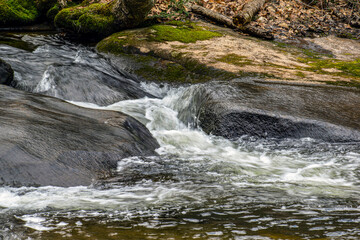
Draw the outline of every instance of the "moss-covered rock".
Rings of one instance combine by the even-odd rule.
[[[97,51],[116,55],[130,66],[127,70],[140,77],[146,80],[153,81],[180,83],[195,83],[208,81],[212,79],[231,79],[236,77],[235,74],[210,67],[186,56],[187,55],[174,51],[169,51],[158,48],[158,44],[176,41],[183,43],[193,43],[200,41],[222,36],[222,34],[191,22],[177,22],[173,21],[166,24],[156,25],[141,29],[123,31],[112,35],[99,42],[97,46]]]
[[[0,26],[5,26],[24,25],[34,23],[40,15],[37,8],[36,3],[32,0],[0,0]]]
[[[263,41],[249,37],[240,35],[229,30],[203,22],[194,23],[190,22],[170,22],[141,29],[128,30],[116,33],[98,43],[97,48],[99,52],[109,53],[122,57],[121,65],[131,62],[130,71],[135,74],[147,80],[194,83],[207,81],[213,79],[224,80],[247,77],[257,81],[267,80],[278,83],[313,84],[328,84],[352,87],[359,87],[360,75],[359,71],[360,59],[359,43],[349,40],[326,38],[317,41],[320,45],[312,43],[313,39],[305,40],[304,47],[298,43],[291,44]],[[340,42],[341,49],[338,48]]]
[[[96,3],[88,6],[78,6],[62,9],[56,16],[54,20],[56,26],[61,28],[85,35],[97,35],[104,36],[112,33],[116,28],[115,21],[114,17],[111,12],[112,4],[104,3]]]
[[[10,27],[13,26],[34,24],[39,20],[46,15],[47,11],[55,5],[57,1],[55,0],[0,0],[0,26],[6,26]]]
[[[110,2],[103,3],[99,2],[91,2],[86,0],[79,5],[63,9],[56,15],[54,21],[56,26],[65,30],[83,35],[95,37],[103,37],[121,29],[134,27],[135,26],[142,22],[153,5],[153,0],[139,0],[135,1],[119,0],[114,0]],[[135,5],[140,7],[137,10],[132,8]],[[51,16],[52,12],[47,15]],[[57,11],[53,8],[53,12]]]
[[[222,34],[217,32],[210,31],[202,27],[190,22],[184,23],[174,21],[166,25],[156,25],[151,27],[152,30],[155,30],[155,34],[150,36],[150,40],[157,41],[178,41],[184,43],[193,43],[199,40],[207,40],[216,37],[222,36]]]
[[[153,25],[153,26],[146,28],[134,30],[129,30],[116,33],[106,38],[98,43],[97,47],[97,51],[115,54],[128,53],[137,48],[144,47],[151,47],[151,43],[176,41],[184,43],[195,43],[196,41],[207,40],[216,37],[222,36],[222,34],[191,22],[172,21],[166,24]]]
[[[340,76],[351,77],[358,79],[360,79],[360,59],[356,59],[352,61],[342,61],[337,59],[331,58],[324,59],[314,58],[299,58],[299,60],[303,62],[308,64],[310,67],[306,69],[313,71],[319,72],[336,75]]]

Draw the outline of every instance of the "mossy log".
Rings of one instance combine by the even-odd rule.
[[[234,24],[239,25],[243,25],[249,23],[253,18],[258,11],[262,8],[266,1],[267,0],[252,0],[245,4],[241,12],[235,16],[234,15],[233,20]]]
[[[263,29],[257,28],[253,26],[248,25],[244,26],[239,26],[235,25],[231,19],[226,16],[223,15],[218,13],[211,10],[195,4],[191,4],[193,5],[188,5],[189,10],[195,13],[203,16],[217,22],[218,23],[226,25],[228,27],[236,29],[255,37],[264,39],[269,40],[275,39],[274,38],[274,37],[271,33],[266,31]]]
[[[206,17],[212,20],[225,25],[232,28],[235,28],[235,26],[232,20],[229,18],[223,15],[206,8],[195,4],[192,4],[188,6],[189,10],[195,13]]]

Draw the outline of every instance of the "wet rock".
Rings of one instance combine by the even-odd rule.
[[[40,38],[34,38],[30,42],[35,44],[39,41],[42,45],[31,51],[32,52],[8,46],[4,46],[1,50],[2,56],[12,67],[16,74],[13,80],[4,84],[6,84],[21,90],[43,94],[67,100],[81,102],[88,102],[103,106],[108,105],[124,100],[141,98],[147,96],[153,96],[141,89],[140,82],[135,78],[125,72],[114,67],[108,60],[103,58],[81,46],[73,46],[67,45],[64,41],[53,38],[46,39]]]
[[[117,162],[127,156],[155,155],[154,151],[159,145],[144,126],[132,118],[119,112],[92,110],[78,107],[54,98],[20,91],[6,86],[0,86],[0,184],[14,186],[26,186],[30,185],[41,186],[49,185],[64,186],[89,185],[94,179],[105,178],[111,175],[112,170],[117,167]]]
[[[231,139],[235,139],[245,135],[260,138],[303,138],[308,137],[333,142],[360,141],[360,111],[358,107],[360,103],[359,91],[339,89],[324,87],[308,87],[277,85],[254,84],[239,82],[234,82],[230,85],[206,86],[199,93],[201,97],[201,103],[198,112],[199,125],[207,133],[225,137]]]
[[[8,64],[4,61],[0,59],[0,84],[11,84],[9,83],[13,80],[14,74],[14,72],[10,65]]]
[[[98,43],[96,47],[99,52],[111,55],[114,60],[115,64],[120,66],[126,64],[126,70],[142,79],[149,81],[180,83],[195,83],[208,81],[212,79],[226,79],[233,78],[234,74],[207,65],[202,63],[193,56],[204,56],[197,51],[204,45],[209,46],[213,43],[203,41],[210,40],[219,42],[219,39],[223,34],[211,28],[200,23],[190,22],[173,21],[166,24],[155,25],[145,28],[122,31],[114,34],[104,39]],[[187,47],[194,47],[191,50]]]

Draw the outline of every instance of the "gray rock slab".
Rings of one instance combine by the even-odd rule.
[[[143,125],[131,117],[119,112],[85,109],[51,97],[20,91],[0,84],[0,184],[14,186],[43,186],[47,185],[64,186],[90,185],[93,180],[111,175],[111,171],[117,167],[117,162],[123,158],[129,156],[152,155],[156,154],[154,150],[160,146]]]

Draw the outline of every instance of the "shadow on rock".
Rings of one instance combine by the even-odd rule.
[[[64,186],[89,185],[93,180],[110,176],[113,169],[117,168],[117,162],[125,157],[134,156],[152,155],[156,154],[154,150],[159,146],[157,142],[146,128],[133,118],[119,112],[92,110],[79,107],[54,98],[24,92],[0,85],[0,129],[1,133],[0,140],[0,184],[14,186],[43,186],[47,185]]]
[[[229,84],[207,84],[200,88],[193,97],[198,100],[197,117],[200,127],[207,133],[232,139],[238,138],[245,135],[261,138],[303,138],[307,137],[324,140],[330,142],[337,142],[360,141],[360,111],[359,107],[360,101],[360,92],[356,90],[349,90],[336,88],[282,85],[249,83],[238,81],[234,81]]]

